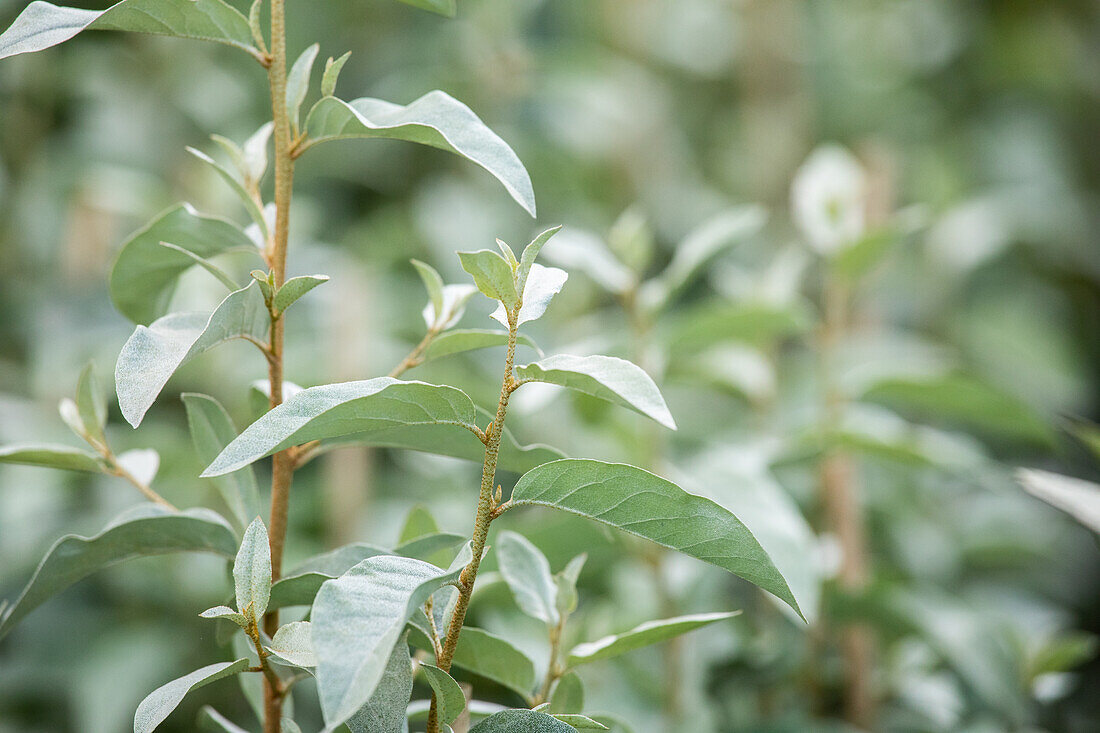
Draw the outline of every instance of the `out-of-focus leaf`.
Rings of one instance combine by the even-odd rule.
[[[433,691],[435,697],[439,719],[444,723],[449,725],[459,716],[466,706],[465,696],[458,684],[452,677],[441,669],[432,665],[424,663],[420,667]]]
[[[438,525],[429,508],[422,504],[417,504],[410,510],[399,536],[399,543],[405,543],[414,539],[439,532]]]
[[[133,449],[122,453],[117,456],[117,464],[143,484],[147,485],[152,483],[157,474],[160,464],[160,455],[155,449]]]
[[[280,733],[302,733],[301,729],[295,721],[290,718],[283,717],[280,722]]]
[[[159,214],[153,221],[130,237],[122,246],[111,270],[109,288],[114,305],[123,315],[138,324],[149,324],[167,312],[179,275],[196,264],[192,257],[162,246],[160,242],[168,242],[204,259],[229,251],[256,251],[255,243],[238,226],[224,219],[199,215],[189,204],[178,204]]]
[[[256,56],[247,19],[236,9],[222,0],[124,0],[103,11],[86,10],[59,6],[37,0],[28,5],[12,24],[0,37],[0,59],[19,54],[39,51],[64,42],[86,29],[129,31],[219,42],[240,48]]]
[[[435,315],[430,326],[444,314],[443,291],[444,283],[438,272],[428,264],[412,258],[411,262],[424,284],[429,296],[429,301]]]
[[[472,252],[457,252],[462,268],[472,276],[479,291],[487,297],[501,303],[509,310],[513,308],[518,300],[519,295],[516,289],[515,273],[511,265],[500,255],[490,250],[480,250]]]
[[[97,473],[104,472],[106,468],[100,457],[90,451],[61,445],[45,444],[17,444],[8,446],[0,447],[0,463],[19,464]]]
[[[521,378],[564,386],[629,408],[646,416],[671,429],[676,429],[676,424],[655,383],[642,369],[627,360],[606,356],[579,357],[568,355],[553,355],[537,362],[517,367],[517,373]]]
[[[225,662],[208,665],[166,684],[150,693],[139,705],[135,714],[134,727],[135,733],[150,733],[156,729],[180,703],[188,693],[223,678],[237,674],[248,668],[250,660],[243,658],[232,662]]]
[[[806,332],[813,321],[803,303],[796,302],[791,304],[777,305],[754,303],[707,305],[687,310],[681,315],[671,314],[661,328],[673,354],[677,356],[688,356],[692,353],[728,341],[738,341],[759,346],[766,346],[776,341]]]
[[[449,17],[453,17],[456,13],[456,0],[402,0],[400,1],[415,7]]]
[[[319,44],[315,43],[305,49],[294,63],[288,73],[286,87],[286,104],[287,114],[295,134],[300,130],[300,109],[308,91],[314,65],[319,49]]]
[[[1070,427],[1071,433],[1087,447],[1097,461],[1100,461],[1100,426],[1088,421],[1079,419],[1071,422]]]
[[[205,706],[200,710],[199,719],[199,723],[203,730],[212,731],[216,733],[249,733],[246,729],[240,727],[228,720],[213,708],[209,706]]]
[[[399,544],[394,550],[394,554],[420,559],[430,563],[439,552],[451,550],[461,545],[466,539],[465,535],[445,532],[433,532]]]
[[[243,145],[242,150],[243,173],[246,181],[252,185],[257,186],[264,176],[268,165],[268,147],[274,128],[274,122],[268,122],[261,126]]]
[[[329,58],[326,64],[323,75],[321,85],[321,93],[322,97],[326,97],[333,96],[338,79],[343,67],[351,55],[351,50],[336,59]]]
[[[256,517],[246,530],[234,563],[233,574],[237,607],[241,612],[258,624],[266,611],[270,596],[272,580],[272,570],[270,549],[267,531],[262,519]]]
[[[576,646],[568,653],[567,664],[572,667],[621,655],[649,645],[660,643],[704,626],[740,615],[740,611],[696,614],[646,622],[624,633],[608,636],[593,642],[583,643]]]
[[[452,568],[445,571],[427,563],[409,558],[390,556],[376,556],[363,561],[338,578],[325,582],[312,605],[313,641],[318,661],[317,672],[319,698],[326,723],[331,729],[351,717],[371,698],[384,674],[385,660],[390,658],[408,620],[437,589],[456,582],[465,564],[461,556]]]
[[[1036,469],[1023,469],[1017,472],[1018,479],[1028,493],[1067,513],[1079,522],[1100,535],[1100,484]]]
[[[439,425],[464,430],[475,423],[475,408],[468,396],[456,388],[382,377],[369,380],[324,385],[306,389],[288,398],[243,431],[211,464],[202,475],[213,476],[225,474],[286,448],[315,440],[368,433],[401,426]]]
[[[576,733],[574,728],[548,714],[531,710],[519,709],[513,709],[497,713],[487,718],[470,729],[470,733]]]
[[[636,278],[632,270],[617,259],[599,237],[589,232],[577,229],[571,226],[555,238],[555,244],[546,255],[547,260],[569,271],[582,271],[598,284],[610,292],[618,294],[626,293],[634,286]]]
[[[554,575],[554,579],[556,587],[556,606],[560,615],[567,616],[575,611],[578,604],[578,596],[576,586],[580,573],[587,559],[587,554],[583,553],[571,559],[564,569]]]
[[[429,302],[422,311],[423,318],[428,328],[438,331],[448,329],[456,325],[464,313],[469,300],[478,290],[473,284],[449,284],[442,287],[441,310],[436,310],[434,303]]]
[[[457,154],[481,166],[499,180],[514,199],[534,217],[536,209],[533,190],[528,173],[512,149],[494,133],[465,105],[439,90],[430,92],[406,106],[371,98],[362,98],[346,102],[331,96],[321,99],[310,111],[306,124],[309,140],[307,146],[325,141],[348,138],[395,138],[430,146]]]
[[[260,342],[265,341],[270,325],[270,317],[258,285],[254,280],[247,287],[229,294],[212,313],[174,313],[158,319],[149,326],[138,325],[120,352],[115,369],[116,389],[122,414],[133,427],[138,427],[146,413],[176,370],[192,358],[229,340],[240,338]]]
[[[312,643],[311,632],[311,623],[304,621],[298,621],[283,625],[276,632],[267,648],[276,657],[289,665],[308,669],[316,667],[317,662]]]
[[[160,242],[159,245],[165,248],[176,252],[193,260],[195,264],[202,268],[222,284],[231,292],[238,289],[239,285],[223,270],[210,261],[199,256],[183,248],[167,242]]]
[[[424,354],[425,361],[468,351],[501,346],[506,346],[508,341],[508,332],[484,329],[464,329],[449,331],[438,336],[430,343]],[[541,355],[541,351],[533,340],[522,334],[517,334],[517,345],[524,345],[533,349]]]
[[[226,411],[213,397],[195,393],[186,393],[180,396],[185,406],[191,436],[201,464],[208,465],[237,435],[237,431]],[[246,467],[225,476],[210,479],[232,513],[238,527],[242,530],[259,514],[260,503],[258,487],[251,467]]]
[[[388,659],[383,676],[370,700],[345,723],[353,733],[400,733],[408,729],[405,725],[406,711],[413,685],[413,676],[411,659],[408,644],[403,636],[397,643]]]
[[[267,222],[259,203],[246,189],[244,183],[224,167],[212,158],[201,151],[191,147],[185,149],[198,159],[212,168],[237,196],[245,208],[253,222],[259,228],[265,241],[270,237]],[[186,251],[191,251],[186,248],[182,248]],[[207,262],[203,258],[201,262]]]
[[[8,608],[0,622],[0,639],[24,616],[50,597],[97,570],[119,562],[139,557],[184,551],[211,552],[231,558],[236,552],[236,538],[230,525],[214,512],[203,509],[174,511],[151,503],[135,507],[119,516],[94,537],[70,535],[61,538],[51,547],[17,600]]]
[[[455,655],[453,660],[454,664],[473,673],[507,687],[522,696],[528,696],[535,685],[535,672],[534,663],[521,651],[505,639],[475,627],[464,627],[457,643]]]
[[[78,381],[75,402],[83,427],[90,437],[103,442],[104,436],[103,430],[107,421],[107,406],[104,394],[100,387],[94,371],[93,363],[89,363],[83,369]]]
[[[502,531],[497,535],[496,554],[501,572],[512,593],[516,603],[523,612],[552,626],[556,626],[560,619],[556,605],[557,590],[548,561],[543,553],[522,535],[509,531]]]
[[[583,684],[576,672],[569,672],[558,679],[550,696],[548,712],[552,714],[580,714],[584,708],[584,693]]]
[[[686,492],[672,482],[636,467],[581,459],[564,459],[539,466],[523,475],[514,488],[511,501],[519,505],[537,505],[554,507],[616,527],[723,568],[755,584],[783,600],[801,615],[801,610],[786,581],[764,549],[744,524],[730,512],[712,501]]]
[[[561,224],[542,232],[524,248],[516,273],[516,279],[517,291],[526,298],[528,294],[526,287],[535,262],[541,250],[550,239],[562,229]]]
[[[282,313],[300,298],[314,288],[326,282],[330,279],[328,275],[314,275],[310,276],[299,276],[287,280],[274,296],[273,306],[277,313]]]
[[[568,278],[568,274],[562,270],[552,267],[546,267],[536,263],[532,265],[523,293],[523,301],[517,317],[517,325],[538,319],[544,314],[554,296],[561,290]],[[508,323],[507,314],[502,303],[490,316],[506,327]]]

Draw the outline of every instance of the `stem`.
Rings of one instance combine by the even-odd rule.
[[[172,510],[176,510],[176,507],[161,496],[149,486],[140,480],[118,463],[116,458],[109,448],[103,447],[103,456],[108,463],[112,474],[128,481],[150,500]]]
[[[464,621],[485,546],[490,525],[497,507],[493,492],[498,455],[510,395],[515,389],[514,369],[519,303],[508,313],[509,327],[506,361],[501,390],[495,417],[486,433],[486,445],[476,518],[471,540],[472,559],[460,575],[458,587],[459,594],[444,641],[442,653],[437,659],[437,666],[443,670],[449,672]],[[439,728],[434,694],[427,729],[428,733],[438,733]]]
[[[274,127],[274,201],[276,209],[275,226],[270,246],[266,254],[276,289],[285,284],[290,207],[293,183],[294,164],[291,154],[291,129],[286,107],[286,68],[287,64],[285,0],[270,0],[270,64],[267,69],[271,97]],[[293,452],[283,451],[273,456],[271,508],[268,529],[271,554],[273,583],[280,578],[287,525],[290,486],[295,468]],[[273,409],[283,402],[283,360],[284,318],[272,313],[270,330],[269,365],[270,404]],[[264,733],[279,733],[281,725],[281,711],[285,690],[265,676],[264,693]],[[273,610],[264,617],[264,628],[270,637],[278,629],[278,612]]]
[[[423,362],[423,354],[431,343],[439,333],[436,329],[430,328],[416,347],[387,375],[392,378],[397,378],[410,369],[415,367]]]
[[[556,681],[560,678],[564,671],[559,663],[560,645],[566,619],[563,615],[557,625],[549,628],[550,653],[547,673],[539,693],[533,701],[533,707],[546,702],[549,698],[551,689]]]

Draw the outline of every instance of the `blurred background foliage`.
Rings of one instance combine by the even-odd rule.
[[[842,731],[845,668],[833,632],[854,619],[874,630],[875,728],[911,731],[1094,731],[1100,723],[1095,635],[1100,629],[1100,560],[1094,535],[1019,489],[1010,468],[1036,465],[1095,479],[1097,466],[1066,431],[1068,416],[1097,418],[1100,365],[1100,205],[1100,6],[1090,2],[694,0],[461,0],[455,21],[382,0],[289,3],[291,53],[320,39],[322,57],[352,50],[337,93],[407,102],[436,87],[466,102],[515,149],[533,176],[542,223],[567,226],[545,253],[571,271],[569,284],[531,334],[547,351],[618,354],[641,362],[663,387],[681,430],[659,436],[634,415],[548,388],[517,393],[512,431],[575,455],[625,460],[650,467],[741,512],[815,595],[824,573],[822,621],[797,625],[750,585],[696,562],[668,556],[562,515],[516,511],[501,522],[528,534],[559,570],[576,553],[588,551],[574,633],[589,640],[665,614],[745,608],[745,614],[663,647],[582,669],[588,710],[614,713],[636,731]],[[54,409],[90,358],[106,377],[132,326],[111,307],[105,283],[113,252],[126,235],[176,201],[240,219],[222,183],[183,148],[211,149],[210,132],[241,141],[269,116],[263,71],[230,49],[151,37],[90,33],[62,47],[0,63],[0,441],[70,441]],[[465,281],[453,251],[527,242],[535,227],[485,173],[445,154],[394,141],[325,145],[298,165],[290,274],[331,273],[334,281],[304,299],[288,323],[288,378],[305,385],[385,374],[419,338],[424,296],[408,258],[429,261],[451,282]],[[225,563],[210,556],[140,560],[99,574],[45,604],[0,645],[0,731],[123,731],[148,690],[218,655],[216,633],[195,614],[225,600]],[[789,186],[797,166],[826,140],[851,148],[870,175],[869,217],[907,225],[850,267],[851,321],[836,351],[835,377],[849,402],[838,430],[864,505],[871,564],[866,592],[840,593],[831,577],[838,553],[816,497],[821,391],[815,333],[821,310],[821,267],[790,221]],[[421,454],[348,449],[312,463],[295,478],[288,564],[352,539],[394,544],[410,507],[429,504],[443,530],[469,531],[477,466]],[[90,534],[139,496],[113,479],[4,465],[0,470],[0,596],[12,598],[53,540],[67,532]],[[113,408],[110,437],[117,450],[151,446],[161,453],[158,490],[179,506],[215,502],[191,448],[179,392],[209,392],[228,406],[239,426],[252,420],[247,385],[266,374],[246,344],[228,345],[186,366],[134,433]],[[692,235],[747,202],[767,208],[767,223],[691,276],[662,312],[646,311],[633,284],[657,274]],[[429,364],[408,377],[461,385],[481,405],[496,400],[497,358],[480,351]],[[491,582],[472,607],[473,620],[546,659],[542,635]],[[191,730],[202,697],[239,722],[250,717],[229,681],[186,701],[163,730]],[[220,297],[216,282],[194,271],[176,302],[208,308]],[[463,324],[487,328],[487,301],[468,311]],[[509,692],[478,683],[481,697],[516,705]],[[7,26],[25,3],[0,0],[0,25]],[[625,265],[583,266],[597,251],[614,253]],[[303,728],[318,717],[308,695],[298,695]]]

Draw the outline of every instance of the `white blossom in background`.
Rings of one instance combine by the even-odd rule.
[[[830,256],[855,243],[865,232],[865,211],[866,175],[857,159],[848,150],[836,145],[825,145],[814,150],[796,173],[792,186],[792,217],[810,246],[823,256]]]

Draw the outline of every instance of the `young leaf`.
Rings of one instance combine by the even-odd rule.
[[[579,459],[564,459],[543,465],[524,474],[513,489],[512,502],[518,505],[537,505],[554,507],[616,527],[723,568],[755,584],[783,600],[801,615],[801,611],[786,581],[756,539],[737,517],[709,499],[690,494],[671,482],[634,466]]]
[[[366,559],[338,578],[325,582],[315,599],[312,612],[314,648],[318,658],[317,675],[319,696],[326,725],[331,729],[353,716],[373,695],[384,674],[384,661],[390,658],[408,620],[437,589],[456,582],[470,554],[467,550],[451,570],[445,571],[422,561],[392,556],[379,556]]]
[[[208,619],[227,619],[235,623],[243,629],[247,629],[248,625],[248,619],[241,613],[227,606],[222,605],[210,608],[205,610],[199,614],[200,617]]]
[[[338,79],[343,67],[351,55],[351,51],[349,51],[337,59],[330,58],[327,60],[321,83],[321,93],[323,97],[333,96]]]
[[[62,445],[42,444],[18,444],[0,447],[0,463],[19,464],[96,473],[105,472],[106,467],[99,456],[89,451]]]
[[[543,232],[524,248],[516,274],[517,291],[526,299],[527,295],[525,290],[528,278],[537,257],[543,246],[556,234],[563,228],[559,225]]]
[[[511,531],[503,531],[498,534],[496,552],[501,573],[509,587],[517,605],[526,614],[543,621],[549,626],[556,626],[560,619],[556,606],[556,585],[551,573],[549,563],[544,554],[523,536]]]
[[[498,238],[495,241],[501,254],[512,269],[513,273],[518,269],[519,263],[511,246],[506,243],[502,240]]]
[[[268,122],[263,125],[245,141],[242,150],[242,159],[243,165],[242,172],[247,186],[256,187],[265,175],[268,164],[268,158],[267,153],[269,142],[274,130],[274,122]]]
[[[307,145],[344,138],[396,138],[434,147],[457,154],[481,166],[500,181],[512,197],[534,217],[536,212],[534,194],[528,173],[512,149],[494,133],[465,105],[439,90],[430,92],[406,106],[371,98],[361,98],[348,103],[333,97],[322,98],[311,110],[306,121],[306,129],[310,140]]]
[[[192,358],[229,340],[242,338],[263,342],[270,327],[270,318],[257,282],[253,281],[247,287],[229,294],[211,314],[195,313],[175,313],[160,318],[147,327],[139,325],[123,347],[116,364],[115,379],[120,408],[127,421],[136,428],[174,372]]]
[[[140,703],[135,714],[134,725],[134,733],[150,733],[156,729],[180,703],[189,692],[226,677],[238,674],[248,668],[250,662],[246,657],[232,662],[217,663],[206,666],[162,686],[151,693]]]
[[[263,0],[253,0],[249,11],[248,20],[253,42],[259,50],[267,51],[267,44],[262,26],[261,15]]]
[[[57,6],[37,0],[31,2],[0,37],[0,59],[19,54],[40,51],[68,40],[84,30],[110,30],[138,32],[220,42],[239,48],[256,56],[247,19],[237,10],[222,0],[124,0],[103,11],[96,11]]]
[[[238,284],[223,270],[208,260],[201,257],[183,248],[168,242],[158,242],[160,246],[178,253],[193,260],[194,264],[200,266],[221,283],[231,292],[240,288]]]
[[[94,370],[93,364],[89,363],[83,369],[78,381],[75,403],[83,426],[88,435],[95,440],[103,441],[104,437],[103,430],[107,421],[107,407],[104,395],[99,386]]]
[[[468,395],[455,388],[383,377],[369,380],[326,385],[305,389],[270,411],[243,431],[201,475],[216,476],[230,472],[280,450],[314,440],[360,434],[399,426],[424,425],[468,426],[474,423],[476,413]]]
[[[282,313],[300,298],[314,288],[326,282],[330,279],[328,275],[313,275],[311,276],[300,276],[291,278],[285,282],[274,295],[273,305],[276,313]]]
[[[479,329],[464,329],[449,331],[441,334],[431,341],[424,354],[425,361],[474,350],[493,347],[506,346],[508,341],[508,335],[506,331]],[[517,344],[528,346],[541,356],[541,351],[532,339],[522,334],[517,334]]]
[[[413,687],[413,674],[411,657],[406,637],[402,637],[395,646],[387,662],[383,676],[370,700],[345,723],[352,733],[402,733],[407,730],[406,719],[406,710]]]
[[[253,222],[258,226],[265,240],[270,236],[267,223],[259,203],[248,191],[244,182],[212,158],[201,151],[191,147],[185,149],[195,157],[212,168],[237,196],[245,208]],[[244,164],[243,151],[240,151],[241,157],[238,164],[243,170]]]
[[[671,429],[676,429],[676,425],[658,389],[650,377],[640,368],[628,361],[614,357],[602,356],[579,357],[568,355],[555,355],[533,363],[517,367],[517,372],[521,378],[561,385],[579,391],[622,405],[642,414]]]
[[[475,286],[467,284],[452,284],[443,286],[442,293],[442,309],[437,314],[432,303],[427,304],[421,313],[429,329],[442,330],[449,329],[457,323],[465,312],[465,308],[470,298],[478,291]]]
[[[267,648],[275,657],[289,665],[308,669],[316,667],[317,661],[313,648],[310,622],[298,621],[283,625],[276,632]]]
[[[200,462],[206,466],[238,435],[237,430],[228,414],[216,400],[209,396],[193,393],[186,393],[180,396],[185,406],[190,433]],[[254,473],[249,466],[228,475],[211,479],[235,519],[235,524],[242,530],[259,514],[260,506],[259,492]]]
[[[548,712],[562,714],[580,714],[584,708],[584,695],[583,684],[576,672],[569,672],[561,677],[555,685],[550,697]]]
[[[413,258],[411,262],[417,271],[429,295],[429,303],[433,311],[433,315],[428,324],[430,329],[442,320],[445,314],[444,307],[443,293],[444,283],[438,272],[429,265]]]
[[[300,109],[308,90],[314,64],[319,51],[319,44],[315,43],[305,49],[292,66],[288,74],[286,88],[286,104],[287,114],[296,135],[300,128]]]
[[[575,729],[566,723],[558,720],[549,714],[532,710],[518,709],[512,709],[497,713],[482,721],[470,729],[470,733],[575,733]]]
[[[147,485],[153,481],[159,469],[160,457],[157,451],[152,449],[134,449],[118,454],[117,463],[140,482]]]
[[[272,567],[268,535],[263,521],[258,517],[246,528],[240,549],[235,558],[233,569],[233,574],[237,607],[246,617],[258,624],[267,610],[272,584]]]
[[[422,504],[417,504],[410,510],[399,536],[399,543],[404,543],[428,535],[438,533],[439,529],[435,519],[428,508]]]
[[[273,585],[268,606],[269,610],[296,605],[306,606],[311,605],[318,591],[325,581],[338,577],[355,565],[367,558],[390,553],[383,548],[364,543],[353,543],[311,558],[295,568]]]
[[[472,276],[479,291],[491,299],[500,302],[510,311],[518,301],[518,297],[512,267],[502,256],[490,250],[480,250],[473,252],[457,252],[462,268]]]
[[[456,681],[448,674],[441,669],[423,662],[420,667],[433,691],[435,697],[439,719],[444,723],[450,725],[462,712],[466,706],[465,695]]]
[[[587,555],[582,553],[571,560],[563,570],[553,576],[556,587],[556,608],[561,616],[567,616],[575,611],[578,604],[578,596],[576,586],[580,573],[587,559]]]
[[[1022,469],[1017,472],[1017,478],[1028,493],[1067,513],[1079,522],[1096,533],[1100,533],[1100,485],[1087,481],[1036,469]]]
[[[567,273],[557,268],[545,267],[536,263],[532,267],[526,281],[526,289],[523,295],[523,301],[518,314],[517,325],[538,319],[544,314],[551,300],[563,287],[568,277]],[[501,304],[490,316],[506,327],[508,326],[507,313]]]
[[[571,668],[584,664],[611,658],[654,644],[660,643],[698,628],[739,615],[740,611],[721,613],[707,613],[683,616],[646,622],[624,633],[608,636],[593,642],[583,643],[576,646],[568,653],[567,666]]]
[[[78,408],[74,400],[66,397],[60,400],[58,406],[59,415],[63,421],[75,435],[83,440],[87,440],[85,427]]]
[[[179,204],[161,213],[148,225],[131,236],[123,245],[112,267],[109,286],[112,299],[119,312],[137,324],[148,324],[166,313],[179,276],[195,264],[194,258],[161,246],[159,242],[169,242],[205,260],[228,251],[255,251],[255,244],[239,227],[225,219],[201,216],[188,204]]]
[[[456,0],[402,0],[400,1],[415,7],[426,10],[449,17],[453,17],[456,13]]]
[[[193,509],[177,512],[152,504],[143,504],[121,514],[98,534],[91,537],[68,535],[60,539],[51,547],[17,600],[7,608],[0,622],[0,639],[24,616],[50,597],[97,570],[119,562],[138,557],[184,551],[211,552],[232,558],[236,551],[236,539],[230,526],[216,513],[203,509]]]

